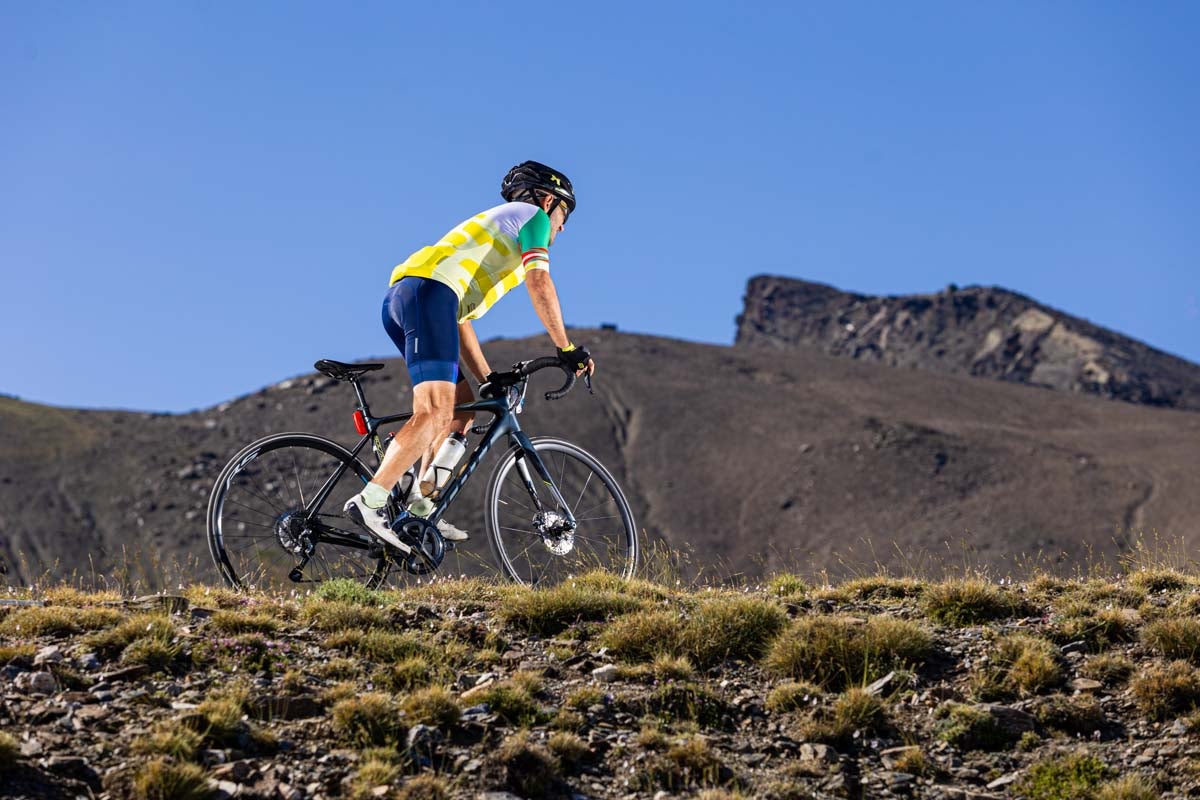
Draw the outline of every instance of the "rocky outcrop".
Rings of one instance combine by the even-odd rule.
[[[1200,410],[1200,367],[1083,320],[1042,305],[1025,296],[996,287],[950,287],[934,295],[870,296],[845,292],[820,284],[780,277],[758,276],[749,281],[743,313],[738,317],[736,344],[814,348],[839,356],[884,363],[888,365],[986,377],[1150,405]]]

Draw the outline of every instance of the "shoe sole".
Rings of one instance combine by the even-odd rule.
[[[344,508],[344,511],[349,518],[373,536],[383,541],[387,544],[401,551],[406,554],[411,554],[412,551],[410,547],[402,542],[392,534],[388,535],[382,534],[371,528],[365,521],[357,504],[351,504]]]

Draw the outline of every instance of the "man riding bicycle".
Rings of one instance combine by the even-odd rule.
[[[495,380],[470,322],[481,317],[508,291],[526,282],[535,311],[557,349],[559,360],[578,374],[594,372],[595,366],[587,348],[570,343],[550,272],[548,249],[576,207],[572,184],[563,174],[537,162],[527,161],[512,168],[502,181],[501,195],[506,202],[482,212],[461,223],[436,244],[417,251],[392,271],[389,289],[383,301],[383,326],[405,359],[413,385],[413,415],[391,441],[380,468],[363,490],[345,502],[344,513],[372,534],[404,552],[412,550],[389,527],[385,510],[390,491],[419,457],[421,481],[413,484],[407,512],[427,517],[434,505],[425,495],[435,492],[442,479],[435,466],[453,462],[442,457],[464,438],[474,421],[470,412],[454,413],[454,407],[476,399],[463,371],[464,364],[484,386]],[[462,542],[469,535],[441,520],[438,526],[445,539]],[[442,444],[435,456],[434,444]]]

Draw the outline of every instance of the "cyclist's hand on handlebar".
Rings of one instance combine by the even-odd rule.
[[[513,379],[513,373],[502,373],[493,371],[487,375],[484,383],[479,386],[479,393],[481,398],[489,399],[493,399],[502,397],[507,387],[516,382]]]
[[[567,348],[557,348],[556,353],[558,358],[565,368],[572,370],[576,376],[581,375],[586,371],[588,375],[594,374],[595,364],[586,346],[570,344]]]

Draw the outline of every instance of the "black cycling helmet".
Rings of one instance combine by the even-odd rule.
[[[501,194],[506,201],[522,201],[537,202],[536,192],[550,193],[567,206],[569,212],[574,212],[576,205],[576,200],[570,180],[563,174],[543,164],[533,161],[527,161],[511,168],[502,181]]]

